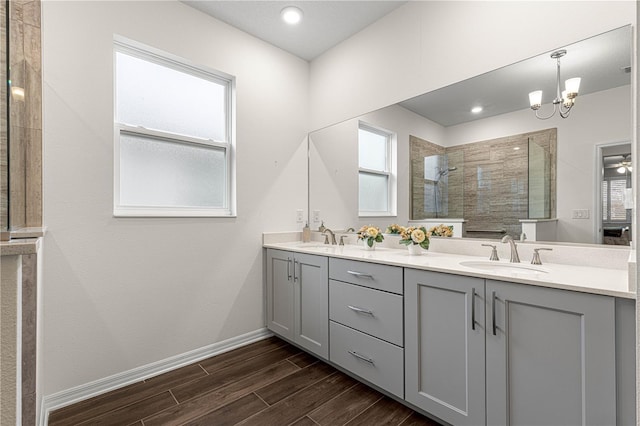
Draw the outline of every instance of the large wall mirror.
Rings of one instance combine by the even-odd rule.
[[[403,225],[413,221],[429,223],[464,223],[463,237],[496,238],[507,233],[519,238],[524,230],[538,229],[536,241],[630,245],[634,204],[631,187],[634,157],[632,150],[631,26],[625,26],[555,50],[313,132],[309,136],[309,197],[310,225],[316,230],[322,221],[329,228],[345,229],[371,223],[383,228],[394,222]],[[554,108],[552,102],[556,96],[557,60],[550,55],[561,48],[567,52],[560,60],[560,86],[564,89],[566,78],[581,77],[579,93],[567,119],[557,113],[549,119],[540,120],[529,106],[529,92],[543,90],[542,107],[537,111],[540,116],[549,116]],[[370,170],[362,169],[358,130],[364,126],[388,135],[387,161],[394,166],[378,174],[367,176]],[[379,213],[362,213],[362,196],[364,192],[374,197],[369,206],[390,197],[398,201]],[[476,106],[484,108],[478,114],[470,111]]]

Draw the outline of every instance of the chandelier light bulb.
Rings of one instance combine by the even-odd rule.
[[[532,109],[536,110],[540,108],[542,104],[542,90],[538,90],[536,91],[530,92],[529,95],[530,105]]]
[[[621,174],[624,173],[625,173],[626,169],[624,166],[622,166],[618,168],[617,171],[617,172]]]
[[[577,77],[579,78],[575,78],[567,79],[565,82],[565,90],[570,99],[577,97],[579,90],[581,79],[581,78]]]
[[[569,108],[574,104],[575,95],[573,98],[568,96],[567,90],[566,90],[564,91],[563,91],[561,96],[562,98],[562,102],[564,107]]]

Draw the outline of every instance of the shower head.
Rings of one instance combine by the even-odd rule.
[[[446,169],[440,169],[438,173],[438,177],[441,178],[439,177],[445,176],[450,172],[457,170],[457,167],[453,166],[455,167],[450,167]]]

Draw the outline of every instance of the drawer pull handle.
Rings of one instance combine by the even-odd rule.
[[[347,273],[355,276],[361,278],[368,278],[373,279],[373,276],[370,274],[368,274],[360,272],[348,270]]]
[[[290,281],[292,277],[290,269],[291,263],[291,258],[287,258],[287,272],[288,280]]]
[[[496,314],[496,292],[492,291],[491,299],[492,317],[492,333],[495,337],[497,335]]]
[[[372,316],[373,317],[374,316],[373,311],[372,311],[368,309],[358,307],[350,305],[347,305],[349,309],[350,309],[358,313],[360,313]]]
[[[471,326],[472,330],[475,330],[475,322],[476,324],[475,317],[475,297],[476,293],[475,292],[475,288],[472,288],[471,295],[471,314],[472,312],[471,319]]]
[[[349,349],[348,353],[357,358],[372,365],[374,365],[374,361],[372,359],[362,355],[354,351],[350,351]]]

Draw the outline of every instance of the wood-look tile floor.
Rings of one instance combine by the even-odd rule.
[[[53,411],[49,417],[49,426],[76,425],[213,425],[308,426],[329,425],[370,426],[374,425],[405,426],[441,426],[435,422],[372,389],[276,337],[272,337],[243,347],[120,389]]]

